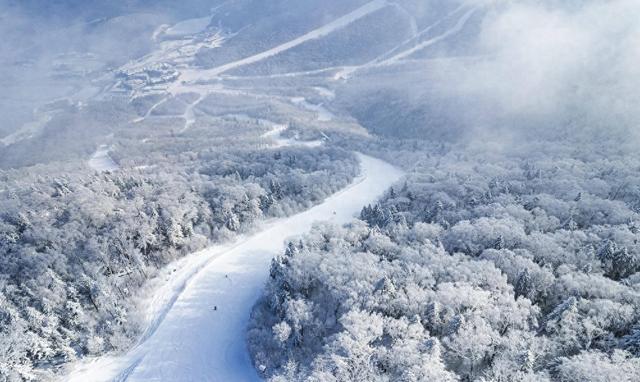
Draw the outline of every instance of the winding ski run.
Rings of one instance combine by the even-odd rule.
[[[235,243],[215,246],[184,258],[180,270],[167,277],[148,301],[148,309],[154,316],[148,318],[149,328],[139,343],[125,354],[106,356],[81,362],[62,380],[74,382],[131,381],[204,382],[208,381],[239,382],[259,380],[246,348],[245,332],[252,307],[260,296],[267,278],[271,259],[284,251],[286,239],[308,232],[316,221],[328,221],[338,224],[347,223],[358,213],[363,205],[374,202],[387,189],[404,175],[400,170],[382,161],[359,153],[362,174],[347,188],[328,198],[321,204],[299,214],[270,222],[263,231],[248,237],[238,239]]]

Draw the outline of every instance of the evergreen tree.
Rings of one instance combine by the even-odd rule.
[[[516,297],[522,296],[529,299],[533,299],[533,294],[534,290],[533,285],[530,274],[528,269],[524,269],[520,274],[515,284],[514,289]]]

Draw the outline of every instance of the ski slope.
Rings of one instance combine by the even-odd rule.
[[[478,8],[471,8],[460,17],[454,26],[437,36],[417,43],[415,40],[442,23],[443,19],[437,21],[423,30],[416,33],[415,36],[399,45],[390,51],[375,59],[362,65],[348,66],[341,69],[334,75],[333,80],[347,80],[357,72],[361,70],[377,67],[394,65],[416,53],[444,40],[462,31],[462,30],[469,20],[478,10]],[[414,43],[414,46],[396,53],[401,47],[410,43]],[[448,17],[462,10],[465,7],[461,6],[451,13]],[[389,57],[385,56],[392,55]]]
[[[350,221],[360,210],[363,205],[373,202],[389,187],[404,175],[401,171],[382,161],[362,154],[358,154],[361,165],[361,174],[349,187],[327,199],[321,204],[297,215],[273,221],[257,234],[239,239],[234,243],[216,246],[183,259],[179,270],[164,283],[148,301],[148,310],[154,314],[149,319],[149,327],[140,343],[125,354],[106,356],[78,364],[63,380],[72,382],[129,381],[169,381],[173,382],[210,381],[259,381],[250,359],[245,345],[245,331],[252,307],[261,294],[268,275],[270,262],[273,256],[283,251],[287,239],[307,232],[316,221],[329,221],[340,224]]]
[[[459,33],[477,10],[476,8],[472,8],[465,13],[451,29],[440,35],[431,39],[422,42],[417,44],[413,47],[397,54],[377,64],[379,66],[385,66],[394,64],[401,60],[406,58],[417,52],[435,44],[455,34]]]
[[[226,72],[240,67],[258,62],[291,49],[311,40],[317,39],[328,35],[351,24],[356,21],[368,15],[389,5],[388,0],[374,0],[359,8],[317,29],[311,31],[299,37],[280,45],[249,57],[214,68],[205,70],[186,70],[182,72],[180,79],[187,82],[192,81],[195,79],[200,80],[207,78],[212,79]]]

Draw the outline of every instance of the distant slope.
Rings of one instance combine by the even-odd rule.
[[[374,0],[361,7],[317,29],[311,31],[297,38],[252,56],[204,71],[183,71],[181,78],[184,81],[189,81],[194,79],[213,78],[218,76],[233,69],[260,61],[286,51],[302,44],[308,41],[326,36],[377,10],[381,9],[389,5],[386,0]]]

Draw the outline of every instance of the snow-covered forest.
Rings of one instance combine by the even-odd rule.
[[[517,146],[500,153],[449,146],[406,152],[402,160],[419,164],[407,179],[391,189],[379,203],[363,207],[359,220],[344,227],[325,225],[296,242],[273,262],[266,294],[253,313],[249,339],[256,364],[272,381],[309,380],[327,381],[390,380],[414,381],[441,380],[533,381],[640,380],[639,321],[640,310],[639,178],[636,174],[640,160],[634,148],[611,143],[543,142]]]
[[[0,195],[0,266],[2,270],[3,346],[4,362],[15,364],[24,363],[25,372],[36,365],[63,362],[83,354],[99,354],[105,351],[126,348],[137,335],[140,318],[130,311],[129,297],[160,268],[176,258],[204,247],[211,241],[226,240],[239,233],[251,231],[257,221],[270,217],[284,216],[312,205],[345,186],[358,172],[352,155],[340,149],[320,148],[311,151],[287,147],[273,150],[242,148],[188,153],[189,159],[182,163],[177,160],[152,168],[81,174],[72,170],[49,174],[50,168],[45,166],[26,171],[6,171],[1,174],[4,189]]]
[[[341,87],[336,103],[378,136],[377,142],[344,141],[409,170],[407,178],[394,186],[378,203],[364,206],[358,220],[344,227],[328,224],[291,243],[273,263],[265,294],[254,309],[247,337],[255,366],[268,381],[640,381],[640,223],[640,158],[637,153],[637,102],[629,83],[638,84],[638,71],[626,66],[637,57],[637,49],[627,45],[640,35],[637,23],[623,12],[638,15],[638,6],[620,1],[606,5],[589,2],[534,4],[522,1],[491,10],[474,32],[481,41],[470,45],[490,50],[491,56],[406,61],[400,73],[373,64]],[[601,14],[617,15],[624,32],[601,18]],[[462,47],[444,43],[433,55]]]
[[[47,381],[338,381],[548,381],[571,382],[640,381],[640,84],[640,7],[636,0],[332,0],[187,0],[182,2],[138,0],[108,2],[12,0],[0,4],[0,82],[4,96],[0,112],[0,382]]]

